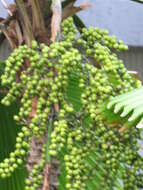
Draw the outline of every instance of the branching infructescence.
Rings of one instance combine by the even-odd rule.
[[[7,60],[5,66],[5,71],[1,78],[3,86],[6,86],[9,90],[7,95],[3,98],[2,103],[7,106],[18,99],[21,105],[19,112],[14,118],[22,128],[16,140],[16,150],[10,154],[9,158],[0,163],[0,176],[3,178],[8,177],[18,166],[22,164],[28,152],[32,137],[41,138],[47,133],[47,124],[52,121],[53,124],[49,149],[49,153],[52,157],[60,160],[63,158],[62,168],[64,167],[64,174],[61,172],[65,179],[65,189],[70,190],[87,190],[91,182],[96,182],[95,174],[101,171],[100,164],[103,170],[100,175],[100,189],[111,190],[116,186],[115,177],[121,165],[123,166],[122,175],[119,177],[123,180],[124,190],[137,189],[143,185],[142,177],[138,172],[143,169],[142,158],[138,153],[139,149],[137,139],[141,137],[139,129],[133,128],[124,132],[120,133],[122,126],[118,126],[113,128],[108,127],[104,122],[100,108],[102,104],[107,101],[113,96],[117,95],[141,86],[141,82],[131,77],[128,73],[123,63],[112,50],[117,51],[126,50],[129,48],[121,41],[117,41],[115,37],[108,35],[108,31],[95,28],[83,29],[80,37],[74,25],[71,17],[63,22],[62,26],[61,41],[53,43],[49,46],[42,44],[38,45],[34,40],[32,43],[32,48],[28,48],[26,45],[20,46],[16,49]],[[25,190],[35,190],[42,185],[43,177],[43,172],[46,162],[46,151],[45,144],[43,144],[43,151],[39,164],[35,165],[26,181]],[[67,93],[70,78],[73,82],[78,79],[78,88],[81,93],[80,101],[82,105],[78,111],[69,99]],[[93,153],[99,153],[95,158],[94,167],[89,167],[87,159]],[[56,104],[60,107],[58,112],[53,111]],[[28,62],[28,67],[22,65]],[[89,122],[84,122],[86,117]]]

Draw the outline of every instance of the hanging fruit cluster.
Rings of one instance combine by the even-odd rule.
[[[15,150],[0,164],[0,177],[5,178],[10,176],[12,172],[24,162],[29,150],[32,137],[41,138],[47,133],[49,124],[52,120],[52,131],[50,135],[50,145],[48,148],[48,155],[52,157],[60,160],[60,166],[59,189],[68,190],[78,190],[97,189],[111,190],[119,187],[125,190],[137,190],[143,186],[143,157],[138,154],[139,149],[138,140],[141,138],[139,129],[134,128],[121,132],[122,126],[118,125],[114,128],[111,128],[105,124],[100,108],[109,98],[141,86],[141,82],[131,77],[124,66],[123,62],[119,59],[115,53],[129,48],[121,41],[117,41],[116,37],[108,35],[108,31],[95,28],[83,29],[80,37],[73,23],[73,19],[69,18],[63,22],[62,27],[61,41],[53,43],[49,46],[42,44],[38,45],[34,40],[32,44],[31,48],[24,45],[15,50],[6,61],[4,73],[1,78],[2,85],[8,88],[8,94],[2,99],[2,104],[8,106],[13,102],[19,100],[21,105],[18,113],[13,117],[21,127],[21,131],[16,138]],[[25,180],[25,190],[35,190],[42,185],[43,177],[43,172],[46,162],[46,144],[43,145],[41,160],[33,168],[29,175],[29,178]],[[79,90],[80,94],[78,97],[74,91],[69,96],[68,89],[72,87]]]

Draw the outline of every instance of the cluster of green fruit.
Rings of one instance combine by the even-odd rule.
[[[29,141],[31,137],[31,134],[28,128],[24,126],[23,128],[22,126],[21,132],[19,132],[17,137],[16,139],[16,143],[15,147],[16,147],[15,151],[10,153],[9,158],[8,160],[8,158],[4,159],[5,160],[1,163],[0,164],[0,177],[3,178],[9,177],[14,171],[16,169],[20,166],[19,165],[23,164],[23,157],[24,159],[27,154],[28,149],[29,151]]]
[[[42,148],[42,153],[41,160],[39,160],[39,163],[34,165],[33,169],[31,170],[29,175],[27,179],[25,181],[25,190],[34,190],[42,186],[43,180],[43,169],[46,163],[46,144],[44,144]]]
[[[62,160],[61,164],[61,175],[64,179],[64,185],[63,189],[72,190],[102,189],[107,190],[111,190],[117,187],[117,179],[122,181],[124,190],[134,189],[138,189],[143,186],[143,180],[141,170],[143,170],[142,162],[143,158],[138,154],[139,148],[137,139],[140,139],[140,130],[133,128],[121,133],[122,126],[118,125],[114,128],[107,127],[101,112],[101,106],[113,96],[117,95],[141,86],[141,82],[131,77],[128,73],[123,63],[112,51],[112,49],[119,51],[129,49],[122,41],[117,41],[115,37],[108,35],[108,31],[95,28],[83,29],[80,37],[71,17],[63,22],[62,29],[61,41],[53,43],[49,46],[42,44],[38,45],[34,40],[32,43],[32,47],[28,49],[27,45],[21,46],[12,53],[6,62],[5,71],[1,78],[3,87],[4,85],[9,89],[8,93],[1,102],[7,106],[19,98],[21,107],[18,114],[13,117],[20,125],[24,126],[16,139],[16,150],[10,154],[9,159],[5,159],[0,165],[0,176],[3,178],[8,177],[24,160],[28,152],[32,137],[41,138],[47,134],[48,125],[52,118],[53,127],[50,137],[49,155],[55,158]],[[26,183],[25,190],[35,190],[41,185],[43,176],[43,171],[46,161],[46,148],[43,144],[43,152],[39,165],[35,165],[25,182]],[[82,104],[78,111],[73,102],[69,100],[67,91],[72,74],[77,77],[72,77],[73,82],[79,80],[75,84],[77,88],[81,93],[78,101]]]

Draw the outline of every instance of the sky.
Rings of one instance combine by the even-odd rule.
[[[78,14],[82,19],[86,25],[87,26],[96,26],[102,28],[108,29],[110,33],[115,35],[129,45],[136,46],[143,46],[143,4],[136,3],[132,1],[128,0],[86,0],[86,1],[91,3],[93,7],[85,11],[83,11]],[[0,17],[5,17],[7,13],[6,12],[2,6],[1,2],[0,5]],[[78,5],[84,0],[78,0],[76,4],[77,5]],[[12,0],[6,0],[7,3],[11,3],[14,1]]]

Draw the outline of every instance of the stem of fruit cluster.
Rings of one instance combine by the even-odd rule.
[[[52,127],[53,123],[52,118],[51,118],[48,124],[47,140],[46,145],[46,162],[47,162],[45,167],[44,174],[43,189],[44,190],[50,190],[50,172],[51,168],[49,163],[51,162],[51,158],[49,154],[50,139],[51,131],[52,131]]]
[[[51,41],[54,42],[56,41],[58,34],[60,34],[60,28],[62,17],[62,7],[61,0],[53,0],[52,3],[52,11],[53,13],[51,23]],[[50,167],[51,158],[49,154],[50,137],[52,129],[52,121],[50,120],[48,127],[47,137],[46,150],[47,148],[46,155],[46,165],[44,171],[44,177],[43,186],[43,190],[50,190],[50,173],[51,165]],[[59,111],[59,106],[56,102],[54,105],[54,109],[55,113],[58,113]],[[58,73],[56,72],[58,71],[54,70],[55,75]]]

